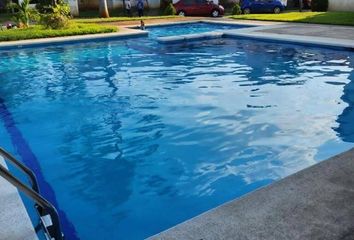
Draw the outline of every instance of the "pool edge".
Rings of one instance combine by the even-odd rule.
[[[169,22],[150,24],[146,27],[157,27],[179,25],[184,25],[192,23],[204,23],[241,26],[249,26],[249,27],[231,30],[226,30],[222,31],[224,37],[238,39],[252,39],[260,41],[270,41],[278,43],[287,43],[307,46],[337,49],[338,50],[345,50],[354,51],[354,40],[346,39],[337,39],[324,37],[304,36],[284,34],[279,34],[262,32],[259,30],[267,30],[281,26],[285,26],[289,23],[280,22],[266,23],[268,24],[258,23],[253,23],[219,20],[201,19],[203,20],[195,20],[180,22]],[[130,25],[122,27],[123,31],[115,33],[95,34],[52,38],[36,39],[6,42],[0,42],[0,50],[7,50],[36,47],[44,47],[54,45],[62,45],[67,44],[92,42],[97,40],[108,41],[106,40],[125,39],[139,37],[148,36],[148,31],[137,30],[135,25]],[[175,41],[170,43],[186,42],[186,38],[181,41]],[[191,39],[192,42],[195,39]]]
[[[345,239],[341,236],[353,237],[354,231],[349,231],[354,228],[354,205],[352,201],[354,194],[354,148],[346,151],[266,186],[214,208],[164,231],[148,238],[148,240],[199,239],[262,239],[266,240],[281,239],[317,239],[327,240]]]
[[[62,45],[76,43],[80,43],[93,42],[97,40],[108,40],[123,39],[140,37],[147,36],[149,32],[138,30],[140,31],[134,30],[136,31],[131,31],[125,32],[127,31],[113,33],[95,34],[72,36],[61,37],[49,38],[33,39],[16,41],[4,42],[0,42],[0,50],[7,50],[36,47],[42,47],[56,45]]]

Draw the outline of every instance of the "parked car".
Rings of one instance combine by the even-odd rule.
[[[174,4],[174,6],[178,15],[183,16],[207,16],[218,17],[224,15],[224,7],[220,5],[216,4],[212,1],[208,0],[181,0]]]
[[[244,14],[257,13],[268,12],[272,12],[277,14],[284,10],[285,7],[280,0],[244,0],[241,3],[241,8]]]

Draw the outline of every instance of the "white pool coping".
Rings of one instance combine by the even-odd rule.
[[[45,45],[46,46],[51,45],[62,44],[82,42],[91,42],[95,40],[112,39],[118,39],[131,38],[143,36],[147,36],[149,32],[140,30],[128,29],[125,28],[120,31],[112,33],[95,34],[81,35],[61,37],[47,38],[33,39],[16,41],[0,42],[0,49],[9,49],[27,47],[33,47]]]
[[[7,240],[39,240],[34,230],[32,223],[25,207],[17,189],[0,176],[0,197],[1,201],[0,206],[0,239]],[[3,158],[0,156],[0,164],[8,168]]]

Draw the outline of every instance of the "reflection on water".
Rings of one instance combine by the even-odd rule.
[[[0,58],[0,93],[23,135],[38,158],[44,175],[55,191],[60,208],[65,211],[82,239],[142,239],[218,205],[288,175],[353,146],[354,134],[351,124],[353,117],[354,54],[350,52],[299,47],[242,40],[217,40],[180,45],[162,46],[146,39],[135,39],[124,42],[114,42],[3,52]],[[0,128],[2,137],[0,144],[16,152],[10,144],[5,129]]]
[[[337,131],[339,136],[343,141],[348,142],[354,142],[354,128],[353,124],[354,118],[354,70],[352,70],[350,74],[349,78],[351,81],[344,86],[344,89],[343,94],[341,98],[347,105],[347,106],[342,113],[338,117],[337,121],[339,125],[335,130]],[[354,56],[352,55],[349,62],[351,68],[354,69]]]

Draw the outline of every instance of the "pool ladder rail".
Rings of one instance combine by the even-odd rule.
[[[39,190],[39,186],[35,175],[32,170],[27,167],[10,154],[0,147],[0,156],[2,157],[24,173],[29,178],[31,183],[31,188],[22,182],[17,178],[10,173],[5,167],[0,164],[0,175],[6,180],[13,185],[22,192],[35,203],[35,208],[40,218],[40,224],[44,231],[44,234],[47,240],[64,240],[64,235],[61,230],[59,219],[59,216],[55,207],[40,194]]]

